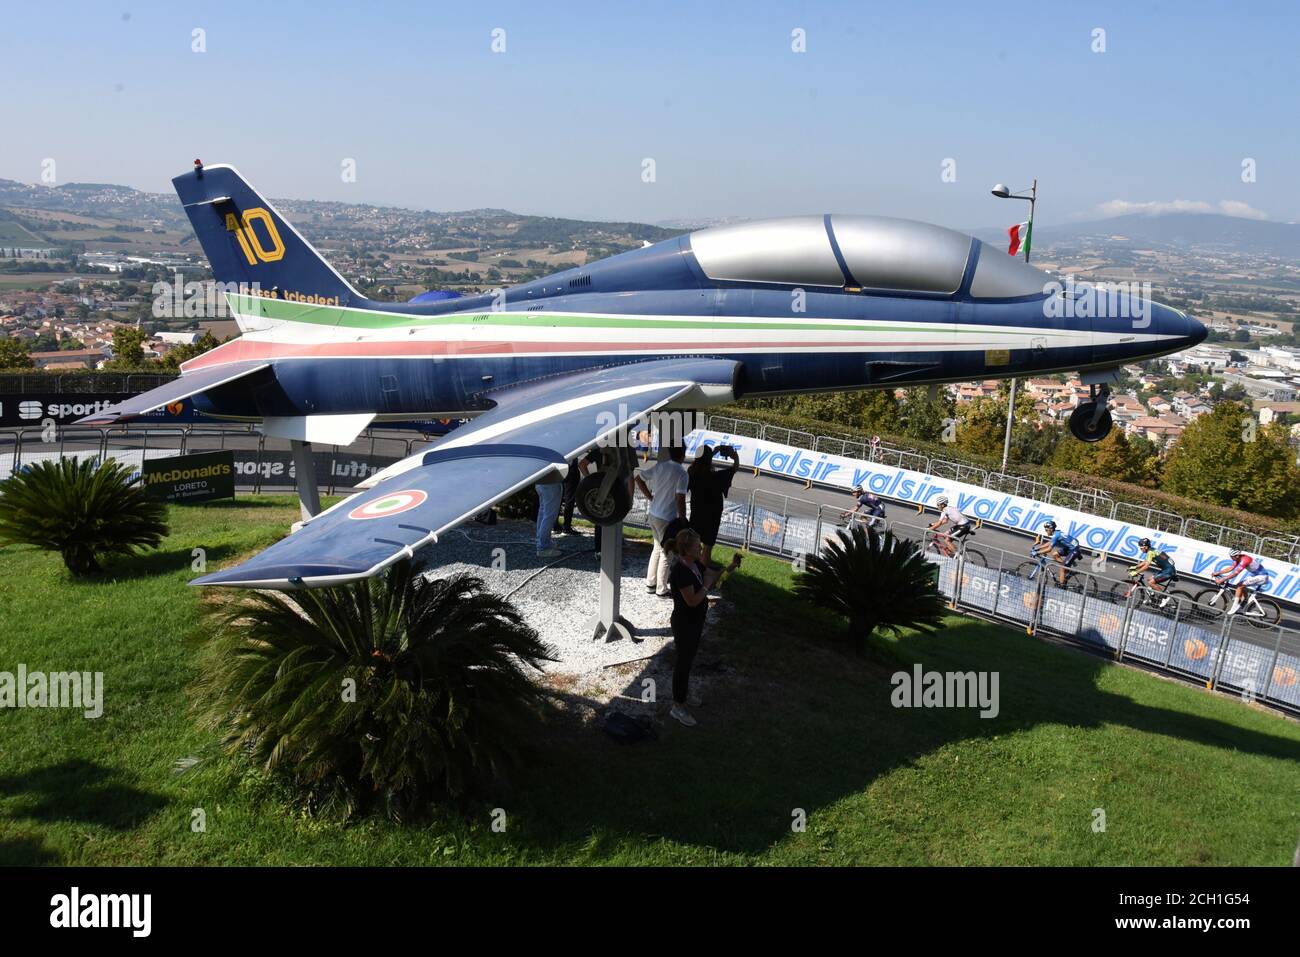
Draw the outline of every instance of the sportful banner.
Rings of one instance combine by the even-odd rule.
[[[701,429],[686,436],[687,454],[693,456],[703,446],[731,445],[737,449],[742,466],[795,479],[806,480],[847,490],[859,484],[885,498],[931,507],[939,495],[947,495],[964,514],[987,523],[1034,535],[1049,518],[1091,552],[1104,553],[1129,562],[1136,561],[1138,540],[1146,536],[1175,560],[1180,574],[1204,578],[1231,565],[1228,548],[1021,497],[893,466],[808,450],[758,439]],[[1272,576],[1263,591],[1278,599],[1294,603],[1300,595],[1300,567],[1269,558],[1265,563]]]
[[[0,428],[41,428],[48,420],[59,426],[66,426],[85,416],[101,412],[131,396],[133,393],[24,393],[0,395]],[[197,415],[187,399],[144,415],[139,420],[141,426],[158,427],[173,424],[182,425],[211,420]]]
[[[68,426],[84,416],[99,413],[110,407],[143,393],[133,392],[107,393],[32,393],[0,394],[0,428],[40,428],[50,419],[56,426]],[[143,414],[127,425],[130,430],[199,424],[228,425],[194,410],[191,398],[169,403],[162,408]],[[371,423],[370,429],[416,431],[426,435],[444,435],[469,420],[461,418]]]

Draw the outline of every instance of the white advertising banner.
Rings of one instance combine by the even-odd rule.
[[[731,445],[737,449],[742,466],[773,474],[849,490],[858,484],[886,499],[933,507],[934,500],[944,494],[967,515],[992,525],[1034,534],[1049,518],[1092,553],[1104,553],[1132,563],[1136,558],[1138,540],[1146,536],[1173,558],[1180,574],[1203,578],[1230,565],[1227,548],[1069,509],[897,467],[808,450],[757,439],[700,429],[686,436],[687,454],[693,456],[701,446]],[[1265,559],[1271,578],[1264,591],[1275,598],[1295,603],[1300,595],[1300,567],[1273,559]]]

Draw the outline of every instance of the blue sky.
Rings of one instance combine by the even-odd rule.
[[[0,101],[0,177],[36,182],[44,158],[55,158],[58,182],[117,182],[162,193],[194,157],[234,164],[267,195],[382,203],[443,210],[492,206],[539,214],[648,221],[840,211],[903,215],[966,228],[1015,222],[1024,206],[991,198],[987,189],[998,180],[1017,188],[1040,179],[1039,224],[1090,218],[1134,204],[1192,203],[1285,221],[1300,220],[1299,3],[817,3],[665,2],[642,3],[120,3],[9,4],[0,15],[4,94]],[[791,52],[791,30],[806,30],[807,53]],[[191,52],[193,29],[205,29],[207,53]],[[492,53],[492,29],[505,29],[506,52]],[[1241,163],[1255,159],[1257,182],[1242,183]],[[342,182],[341,162],[356,160],[356,182]],[[1105,29],[1106,52],[1092,52],[1094,28]],[[644,159],[655,160],[655,182],[642,182]],[[956,182],[940,178],[946,159],[955,160]]]

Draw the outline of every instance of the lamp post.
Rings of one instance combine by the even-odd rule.
[[[1024,244],[1025,261],[1029,262],[1036,197],[1036,188],[1037,182],[1035,177],[1028,195],[1021,193],[1014,193],[1002,184],[997,184],[991,191],[996,198],[1027,200],[1030,204],[1029,224]],[[1001,468],[1004,473],[1008,463],[1014,415],[1014,408],[1017,380],[1014,376],[1010,379],[1009,404],[1004,439],[1004,445]]]

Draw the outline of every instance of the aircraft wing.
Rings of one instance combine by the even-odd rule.
[[[164,407],[170,404],[251,375],[270,366],[269,362],[248,360],[228,363],[186,374],[162,386],[77,420],[74,424],[92,426],[107,425],[129,420]]]
[[[307,521],[298,531],[240,565],[196,579],[192,584],[281,589],[326,586],[370,577],[486,508],[555,471],[564,474],[569,460],[638,419],[674,401],[733,393],[737,362],[712,359],[652,360],[559,376],[502,391],[495,397],[498,404],[435,446],[404,459],[368,480],[369,487]]]

